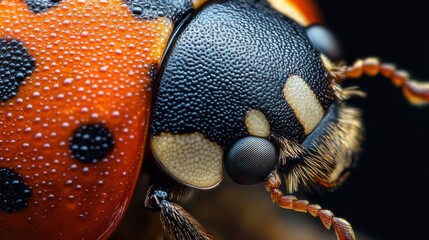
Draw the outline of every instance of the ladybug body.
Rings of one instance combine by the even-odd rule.
[[[175,202],[187,195],[189,189],[211,189],[220,184],[225,173],[239,184],[254,184],[263,182],[273,201],[281,207],[311,214],[319,217],[327,228],[333,226],[339,239],[354,239],[353,229],[344,219],[336,218],[331,212],[291,196],[282,196],[280,172],[284,177],[287,193],[295,192],[299,186],[334,188],[343,182],[360,148],[362,132],[360,111],[347,105],[346,100],[360,92],[340,88],[343,79],[380,73],[395,80],[406,92],[410,101],[429,102],[429,91],[401,76],[397,70],[372,59],[361,61],[351,67],[333,65],[330,60],[341,59],[341,50],[328,30],[320,24],[322,20],[312,0],[235,0],[207,3],[203,0],[2,0],[0,4],[0,221],[0,239],[107,239],[122,219],[133,193],[145,154],[154,159],[162,173],[151,180],[145,203],[146,208],[159,212],[165,232],[170,239],[208,239],[212,238],[196,220]]]
[[[168,16],[158,18],[152,13],[147,16],[138,15],[139,2],[117,0],[101,1],[33,1],[8,0],[0,2],[0,76],[1,80],[0,123],[1,132],[0,151],[0,220],[1,224],[0,239],[94,239],[107,238],[119,222],[129,202],[140,169],[149,123],[153,77],[173,27],[173,19]],[[193,7],[190,1],[187,6]]]

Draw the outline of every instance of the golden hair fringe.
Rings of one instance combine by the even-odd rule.
[[[300,144],[283,139],[280,140],[280,167],[285,175],[287,192],[291,193],[297,191],[299,185],[309,188],[318,186],[316,181],[320,180],[326,182],[330,182],[335,181],[339,174],[345,169],[351,166],[355,155],[360,151],[360,143],[363,138],[363,129],[361,123],[361,114],[359,110],[345,105],[340,105],[338,109],[338,118],[335,122],[327,123],[325,133],[318,137],[320,138],[307,150]],[[348,92],[344,92],[342,96],[346,97],[351,94],[355,94],[355,89]],[[295,161],[293,158],[300,159]]]

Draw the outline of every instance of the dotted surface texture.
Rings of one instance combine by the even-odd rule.
[[[134,15],[140,19],[155,19],[159,17],[166,17],[170,18],[173,22],[177,22],[179,20],[187,13],[191,10],[193,6],[191,0],[125,0],[126,4],[127,4]]]
[[[1,0],[0,5],[0,38],[9,41],[15,39],[21,42],[36,62],[34,70],[23,82],[17,95],[5,102],[0,102],[0,168],[13,168],[32,191],[27,208],[13,213],[0,212],[0,239],[107,239],[123,215],[130,199],[140,167],[145,144],[152,93],[151,66],[158,66],[173,25],[172,21],[166,18],[143,20],[136,18],[122,0],[66,0],[40,14],[34,14],[22,0]],[[88,163],[76,160],[69,145],[77,129],[88,124],[102,123],[114,136],[115,145],[104,158],[96,163]]]
[[[181,133],[200,132],[210,140],[218,143],[224,148],[247,134],[244,122],[246,112],[252,109],[261,111],[266,117],[271,127],[272,134],[302,141],[304,137],[303,128],[282,95],[282,89],[289,75],[299,75],[315,93],[325,111],[334,100],[333,92],[329,86],[328,74],[322,63],[319,52],[311,45],[303,28],[289,19],[263,6],[233,1],[208,6],[194,18],[179,36],[168,57],[155,101],[151,131],[155,136],[163,132]]]
[[[24,0],[24,1],[28,6],[29,9],[36,14],[39,13],[45,12],[51,8],[57,6],[61,0]]]
[[[4,39],[0,39],[0,96],[2,101],[4,102],[13,97],[17,95],[19,87],[23,82],[23,80],[31,74],[34,69],[35,65],[35,60],[28,52],[23,43],[19,41],[14,39],[10,40]]]
[[[13,213],[21,210],[27,208],[27,202],[31,195],[31,189],[27,186],[19,175],[13,170],[4,168],[0,168],[0,211],[3,211],[7,213]]]

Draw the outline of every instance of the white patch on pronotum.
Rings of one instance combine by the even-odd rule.
[[[286,81],[285,85],[283,89],[283,94],[286,100],[289,104],[293,110],[297,118],[300,122],[304,129],[305,135],[308,135],[314,129],[324,116],[324,111],[321,105],[314,92],[310,88],[304,80],[300,77],[296,75],[291,75]]]
[[[196,132],[195,133],[185,134],[181,134],[161,133],[160,135],[152,137],[151,142],[152,149],[158,161],[167,172],[173,177],[186,185],[202,189],[207,189],[217,186],[220,182],[223,176],[223,169],[222,165],[223,161],[223,151],[219,145],[205,138],[203,134]]]

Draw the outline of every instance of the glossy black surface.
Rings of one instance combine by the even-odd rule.
[[[216,142],[225,148],[238,139],[247,135],[244,120],[246,112],[252,109],[260,110],[268,119],[273,134],[300,141],[304,138],[303,128],[282,94],[282,90],[288,77],[294,74],[301,76],[315,93],[325,111],[334,100],[327,77],[327,73],[321,61],[319,52],[310,44],[304,29],[289,19],[278,14],[265,6],[238,1],[209,5],[194,18],[179,35],[175,44],[167,55],[162,72],[153,110],[151,130],[152,135],[157,135],[163,132],[182,133],[199,132],[204,134],[208,139]]]

